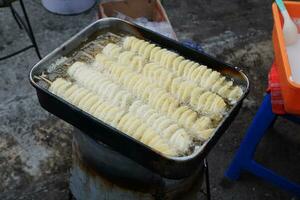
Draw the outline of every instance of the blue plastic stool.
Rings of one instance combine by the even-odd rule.
[[[234,158],[230,166],[226,172],[225,176],[232,180],[238,179],[242,171],[247,171],[259,177],[293,193],[300,197],[300,185],[290,181],[287,179],[278,175],[272,171],[259,164],[254,160],[254,156],[257,146],[267,131],[268,128],[275,122],[277,115],[272,112],[271,98],[270,94],[266,94],[260,107],[251,125],[248,129],[247,133],[242,142],[239,149]],[[290,115],[283,115],[283,117],[300,124],[300,118]]]

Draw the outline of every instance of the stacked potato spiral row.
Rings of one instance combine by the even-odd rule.
[[[133,52],[129,51],[122,51],[118,45],[109,43],[103,50],[103,53],[107,56],[113,59],[118,59],[118,62],[129,67],[133,71],[141,73],[144,77],[149,79],[155,83],[159,86],[161,86],[169,92],[177,97],[178,100],[182,102],[186,102],[196,111],[209,116],[215,119],[220,119],[225,112],[226,108],[226,104],[222,98],[216,94],[212,92],[208,91],[203,88],[199,87],[194,83],[190,81],[187,81],[182,78],[175,75],[171,72],[155,63],[150,63],[146,64],[146,60],[142,57],[137,55]]]
[[[191,146],[192,142],[191,138],[188,133],[175,122],[171,119],[168,117],[157,112],[148,105],[143,103],[142,101],[135,101],[129,109],[129,112],[131,112],[135,114],[145,121],[144,122],[154,129],[156,131],[160,133],[170,144],[172,146],[178,151],[176,152],[180,152],[184,153],[188,151],[190,146]]]
[[[111,60],[103,54],[97,54],[95,61],[99,63],[97,70],[108,73],[113,79],[126,88],[126,89],[149,105],[157,111],[162,114],[164,114],[169,117],[175,121],[193,135],[193,137],[204,141],[208,139],[213,131],[213,126],[212,122],[210,118],[206,116],[198,116],[197,112],[194,111],[187,106],[182,106],[178,100],[169,93],[155,84],[151,82],[146,79],[140,74],[136,73],[132,71],[127,67],[122,65],[116,61]]]
[[[241,97],[243,93],[242,89],[238,86],[234,86],[232,81],[229,81],[223,76],[218,72],[208,68],[195,62],[188,60],[178,54],[145,41],[132,36],[125,38],[123,42],[123,47],[128,50],[136,52],[144,57],[145,59],[149,59],[150,61],[158,63],[169,70],[175,72],[179,76],[181,76],[198,84],[202,87],[206,89],[216,93],[225,98],[231,102],[234,103]]]
[[[99,119],[164,154],[172,156],[187,155],[194,140],[205,141],[210,138],[217,124],[227,109],[227,102],[233,103],[239,99],[243,92],[239,86],[235,86],[232,81],[228,80],[218,72],[192,61],[185,59],[177,54],[135,37],[126,37],[120,46],[116,44],[110,43],[103,48],[102,52],[96,55],[94,64],[75,62],[67,71],[73,82],[58,78],[50,85],[50,91]]]
[[[114,106],[107,101],[102,99],[94,93],[87,89],[76,84],[74,84],[61,78],[57,78],[51,85],[49,89],[53,93],[61,97],[72,104],[89,113],[99,119],[113,126],[132,137],[140,141],[154,149],[167,155],[174,156],[178,154],[174,148],[168,144],[168,142],[160,136],[158,132],[154,130],[133,114],[129,112],[125,112],[124,109],[117,106]]]
[[[69,76],[75,80],[76,82],[92,91],[100,97],[106,100],[111,102],[112,104],[120,107],[124,110],[138,116],[150,127],[157,131],[164,138],[168,141],[170,145],[180,153],[183,154],[188,151],[191,144],[191,139],[186,131],[178,126],[174,121],[163,115],[156,112],[148,106],[137,100],[135,98],[132,94],[127,91],[123,89],[119,85],[115,83],[109,78],[98,72],[94,69],[84,63],[79,62],[75,62],[72,66],[69,67],[68,72]],[[143,112],[140,112],[138,107],[136,105],[143,107]]]
[[[134,100],[134,97],[128,92],[121,89],[118,84],[114,83],[111,79],[96,71],[90,67],[86,64],[81,62],[76,62],[70,66],[67,72],[69,76],[75,80],[76,82],[84,87],[89,89],[95,93],[99,96],[105,99],[110,101],[113,105],[119,106],[123,109],[128,110],[130,105],[131,105]]]

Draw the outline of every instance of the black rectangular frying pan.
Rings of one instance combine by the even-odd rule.
[[[239,69],[216,59],[204,53],[196,51],[183,45],[176,41],[168,38],[139,26],[116,18],[107,18],[96,21],[85,28],[66,42],[45,57],[33,67],[30,73],[30,82],[35,87],[39,101],[42,107],[53,114],[76,127],[96,141],[100,141],[109,146],[116,151],[128,157],[143,166],[159,174],[164,177],[172,179],[180,179],[191,175],[223,134],[237,115],[244,99],[249,91],[249,81],[246,75]],[[116,34],[121,33],[135,36],[155,43],[162,47],[176,52],[184,57],[207,66],[222,73],[224,75],[234,80],[234,82],[243,88],[244,94],[234,106],[232,106],[228,113],[218,125],[212,138],[205,142],[202,147],[194,151],[191,155],[182,157],[168,157],[154,150],[114,128],[67,102],[61,98],[49,92],[47,88],[43,87],[35,81],[34,76],[39,76],[43,72],[56,60],[75,51],[78,47],[91,40],[97,35],[108,32],[108,31]]]

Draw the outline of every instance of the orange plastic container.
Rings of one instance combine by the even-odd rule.
[[[282,29],[283,25],[283,19],[279,10],[275,2],[272,7],[273,16],[274,20],[273,37],[273,41],[275,57],[275,62],[278,68],[279,76],[281,87],[284,103],[284,107],[287,112],[293,114],[300,114],[300,84],[295,83],[290,80],[291,75],[291,71],[285,46]],[[288,11],[292,18],[300,18],[300,2],[293,2],[285,1],[285,5]],[[300,51],[299,54],[300,57]],[[299,65],[300,68],[300,62]]]

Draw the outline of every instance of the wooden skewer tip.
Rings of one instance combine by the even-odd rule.
[[[33,77],[39,80],[42,80],[46,82],[51,85],[53,82],[49,80],[41,75],[39,76],[35,76]]]

